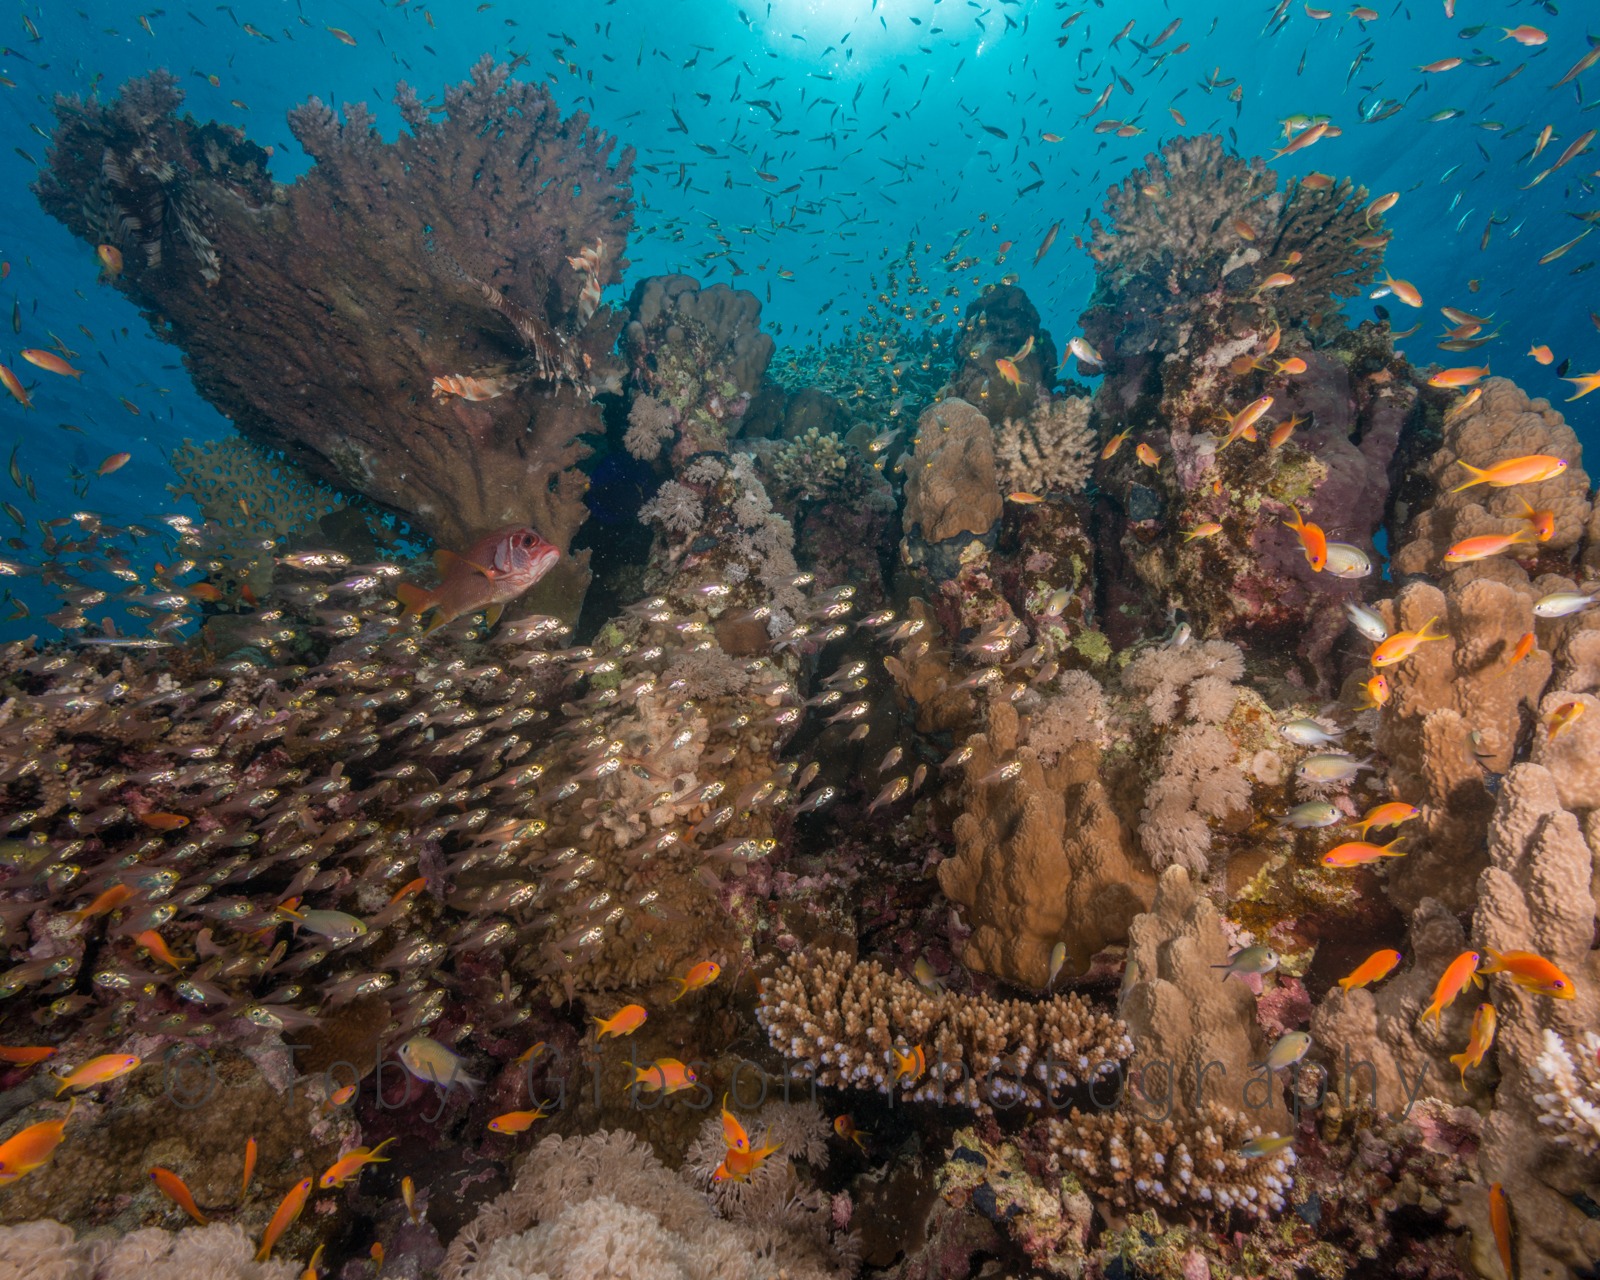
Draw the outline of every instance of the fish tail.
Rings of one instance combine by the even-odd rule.
[[[419,616],[437,604],[437,597],[435,593],[410,583],[401,583],[396,588],[396,597],[405,606],[406,616]]]
[[[1427,640],[1440,640],[1448,638],[1447,633],[1432,631],[1433,625],[1437,620],[1437,614],[1427,619],[1418,633],[1419,642]]]
[[[1424,1010],[1419,1021],[1425,1022],[1430,1016],[1434,1019],[1436,1026],[1442,1025],[1442,1006],[1436,1000]]]
[[[1487,470],[1478,468],[1458,459],[1456,463],[1471,473],[1473,478],[1449,491],[1455,493],[1486,482]]]
[[[1507,967],[1504,963],[1501,953],[1487,947],[1483,950],[1489,958],[1488,962],[1480,964],[1474,975],[1475,977],[1480,974],[1489,974],[1507,971]]]
[[[672,979],[680,983],[680,991],[668,1001],[670,1003],[675,1003],[685,995],[689,989],[689,983],[687,979],[681,978]]]
[[[1451,1064],[1457,1066],[1461,1074],[1461,1081],[1465,1088],[1465,1072],[1471,1062],[1471,1054],[1470,1049],[1449,1057]]]

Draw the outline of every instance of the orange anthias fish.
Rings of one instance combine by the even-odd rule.
[[[1453,545],[1444,555],[1443,560],[1445,564],[1461,564],[1486,559],[1502,553],[1514,546],[1524,545],[1537,539],[1533,528],[1524,528],[1509,534],[1482,535],[1466,539]]]
[[[1565,459],[1549,455],[1527,455],[1505,461],[1486,469],[1481,469],[1459,460],[1458,464],[1472,474],[1472,479],[1454,488],[1450,492],[1460,492],[1479,484],[1488,484],[1494,487],[1505,487],[1542,481],[1561,473],[1568,465]]]
[[[57,1048],[46,1046],[10,1046],[0,1045],[0,1062],[16,1065],[33,1065],[46,1060],[55,1054]]]
[[[505,604],[521,596],[541,579],[562,556],[557,548],[526,526],[509,526],[479,540],[463,556],[442,550],[436,553],[436,563],[442,582],[430,591],[409,583],[402,583],[396,592],[408,616],[420,616],[430,610],[438,611],[426,631],[431,632],[465,614],[486,609],[490,627],[497,622]]]
[[[1548,738],[1554,738],[1571,726],[1586,711],[1586,704],[1576,699],[1563,703],[1550,712],[1545,721]]]
[[[1515,1280],[1515,1273],[1513,1269],[1512,1226],[1508,1203],[1501,1184],[1496,1182],[1489,1188],[1488,1203],[1491,1225],[1501,1263],[1507,1280]]]
[[[138,1056],[110,1054],[95,1057],[82,1064],[65,1077],[57,1076],[60,1085],[56,1097],[70,1090],[80,1090],[94,1087],[114,1080],[138,1068],[142,1061]]]
[[[1524,510],[1519,518],[1526,521],[1539,542],[1549,542],[1553,536],[1555,531],[1554,511],[1549,509],[1536,510],[1523,498],[1522,503]]]
[[[1528,352],[1540,365],[1548,365],[1554,362],[1554,357],[1550,347],[1546,345],[1536,345]]]
[[[680,992],[669,1002],[675,1002],[691,991],[706,987],[717,979],[721,972],[720,967],[715,961],[707,960],[693,966],[683,978],[674,980],[680,982]]]
[[[847,1114],[841,1114],[833,1120],[833,1129],[840,1138],[855,1143],[864,1153],[867,1149],[863,1139],[868,1134],[857,1128],[852,1118]]]
[[[134,890],[124,884],[115,884],[102,891],[88,906],[69,913],[74,920],[83,921],[111,911],[126,902],[134,896]]]
[[[1528,632],[1521,637],[1508,659],[1504,670],[1509,670],[1529,656],[1537,647],[1537,638],[1535,632]]]
[[[1438,388],[1457,388],[1472,385],[1490,374],[1489,365],[1480,367],[1462,367],[1442,370],[1428,378],[1427,385]]]
[[[1367,710],[1380,708],[1388,703],[1392,694],[1386,677],[1379,673],[1361,685],[1364,700],[1358,705],[1357,710]]]
[[[1022,389],[1021,377],[1016,365],[1011,359],[1000,357],[995,360],[996,369],[1003,379],[1015,389],[1019,391]]]
[[[71,1111],[67,1116],[60,1119],[41,1122],[22,1129],[0,1145],[0,1187],[9,1183],[46,1164],[63,1138],[65,1127]]]
[[[1235,440],[1242,437],[1254,441],[1256,437],[1254,425],[1274,404],[1274,396],[1263,396],[1228,418],[1229,433],[1225,441],[1218,449],[1219,453]]]
[[[1420,809],[1405,802],[1392,801],[1382,803],[1369,810],[1356,825],[1364,836],[1372,828],[1380,829],[1395,826],[1420,816]]]
[[[1483,983],[1477,971],[1481,958],[1478,952],[1467,951],[1457,956],[1445,970],[1434,990],[1431,1003],[1421,1016],[1422,1021],[1432,1016],[1437,1024],[1442,1021],[1442,1013],[1469,983],[1482,987]]]
[[[1504,972],[1521,989],[1551,998],[1568,1000],[1576,998],[1575,985],[1553,963],[1536,953],[1522,951],[1500,952],[1485,948],[1491,960],[1478,971],[1485,974]]]
[[[82,371],[71,366],[62,358],[51,351],[39,349],[25,349],[20,352],[24,360],[37,367],[61,376],[69,376],[76,379],[82,379]]]
[[[621,1036],[630,1034],[643,1024],[649,1015],[643,1006],[636,1004],[629,1004],[621,1008],[610,1019],[593,1018],[599,1029],[596,1033],[596,1040],[610,1036]]]
[[[722,1113],[723,1136],[727,1149],[724,1160],[712,1174],[716,1181],[734,1180],[742,1181],[754,1173],[781,1144],[775,1143],[755,1148],[742,1124],[727,1108],[725,1095]]]
[[[1347,991],[1369,985],[1386,977],[1401,961],[1403,957],[1399,951],[1391,949],[1385,949],[1374,952],[1354,970],[1344,978],[1340,979],[1338,984]]]
[[[319,1181],[320,1189],[340,1188],[349,1180],[359,1175],[360,1170],[370,1164],[387,1162],[388,1158],[379,1154],[385,1147],[398,1139],[391,1137],[381,1142],[374,1148],[359,1147],[341,1157],[323,1173]]]
[[[1365,841],[1353,841],[1340,844],[1324,855],[1321,861],[1325,867],[1342,868],[1364,865],[1386,857],[1402,857],[1407,852],[1396,847],[1404,837],[1400,837],[1386,845],[1381,846]]]
[[[247,1141],[245,1151],[241,1189],[241,1202],[246,1197],[257,1161],[258,1153],[258,1144],[252,1135]]]
[[[1103,448],[1100,454],[1100,460],[1105,461],[1113,457],[1118,451],[1130,432],[1125,430],[1113,436]]]
[[[537,1121],[547,1117],[550,1113],[545,1109],[548,1104],[540,1103],[535,1109],[507,1112],[492,1118],[487,1126],[491,1131],[508,1135],[522,1133]]]
[[[660,1058],[647,1067],[635,1067],[634,1086],[643,1088],[647,1092],[662,1091],[669,1094],[689,1088],[698,1082],[697,1074],[682,1061],[674,1058]]]
[[[34,407],[30,397],[20,381],[12,370],[4,364],[0,364],[0,383],[23,408],[30,409]]]
[[[147,950],[160,961],[174,969],[184,968],[185,961],[174,954],[159,933],[154,930],[146,930],[135,935],[134,942]]]
[[[304,1208],[312,1188],[313,1179],[307,1176],[286,1194],[268,1224],[255,1257],[256,1262],[265,1262],[270,1258],[272,1250],[278,1240],[297,1220]]]
[[[1135,455],[1141,463],[1154,467],[1159,466],[1160,456],[1153,447],[1146,443],[1141,442],[1136,446]]]
[[[1295,506],[1291,503],[1291,511],[1294,517],[1293,522],[1283,521],[1285,525],[1295,532],[1301,541],[1307,561],[1314,572],[1321,572],[1327,565],[1327,541],[1325,533],[1318,525],[1306,523]]]
[[[1382,667],[1395,664],[1407,658],[1424,642],[1450,639],[1446,633],[1435,633],[1431,629],[1437,618],[1430,616],[1419,630],[1398,632],[1379,644],[1372,654],[1370,661],[1373,667]]]
[[[1384,281],[1395,297],[1404,304],[1416,308],[1423,307],[1423,299],[1415,286],[1406,280],[1394,278],[1385,272]]]
[[[897,1048],[891,1048],[895,1063],[893,1079],[897,1084],[904,1077],[914,1082],[922,1076],[926,1070],[926,1057],[922,1044],[917,1044],[908,1053],[903,1053]]]
[[[1474,1014],[1468,1046],[1465,1050],[1450,1057],[1452,1064],[1457,1065],[1461,1075],[1461,1083],[1465,1088],[1465,1075],[1468,1068],[1478,1068],[1494,1040],[1497,1023],[1496,1011],[1490,1002],[1482,1002]]]
[[[160,1192],[188,1214],[201,1226],[208,1225],[209,1219],[199,1210],[189,1189],[181,1177],[170,1170],[157,1166],[150,1169],[149,1174]]]

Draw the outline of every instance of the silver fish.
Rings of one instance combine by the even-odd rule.
[[[1389,631],[1381,616],[1372,610],[1355,601],[1346,601],[1345,606],[1346,614],[1352,624],[1363,637],[1376,644],[1388,638]]]

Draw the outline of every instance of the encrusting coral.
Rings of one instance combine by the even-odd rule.
[[[379,140],[364,106],[348,106],[343,123],[316,99],[289,114],[290,127],[317,164],[287,188],[267,177],[267,153],[230,128],[177,116],[183,95],[166,72],[130,83],[111,105],[58,97],[56,134],[37,191],[45,209],[86,240],[132,248],[117,283],[185,352],[198,389],[248,436],[283,452],[318,478],[389,507],[446,546],[462,547],[493,528],[527,521],[564,551],[584,517],[581,434],[602,430],[590,391],[606,378],[616,328],[581,295],[619,279],[631,223],[630,150],[610,164],[612,144],[579,113],[563,121],[545,85],[511,80],[509,67],[484,58],[465,83],[448,88],[441,116],[402,83],[395,99],[410,132],[390,144]],[[477,379],[458,396],[429,385]],[[170,217],[129,217],[129,211],[165,207]]]
[[[982,1113],[1020,1103],[1037,1108],[1062,1091],[1110,1076],[1133,1050],[1120,1022],[1072,994],[1031,1002],[929,991],[873,961],[854,963],[845,953],[813,948],[763,980],[757,1017],[774,1048],[788,1061],[801,1063],[820,1085],[876,1090],[911,1101],[935,1101],[968,1107]]]

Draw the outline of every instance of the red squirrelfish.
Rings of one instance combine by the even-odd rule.
[[[430,610],[437,610],[428,633],[466,614],[486,609],[490,626],[497,622],[505,604],[523,595],[549,571],[562,555],[556,547],[526,526],[509,526],[481,539],[462,555],[442,550],[436,553],[436,563],[442,582],[430,591],[406,582],[397,588],[397,595],[409,616],[419,616]]]

